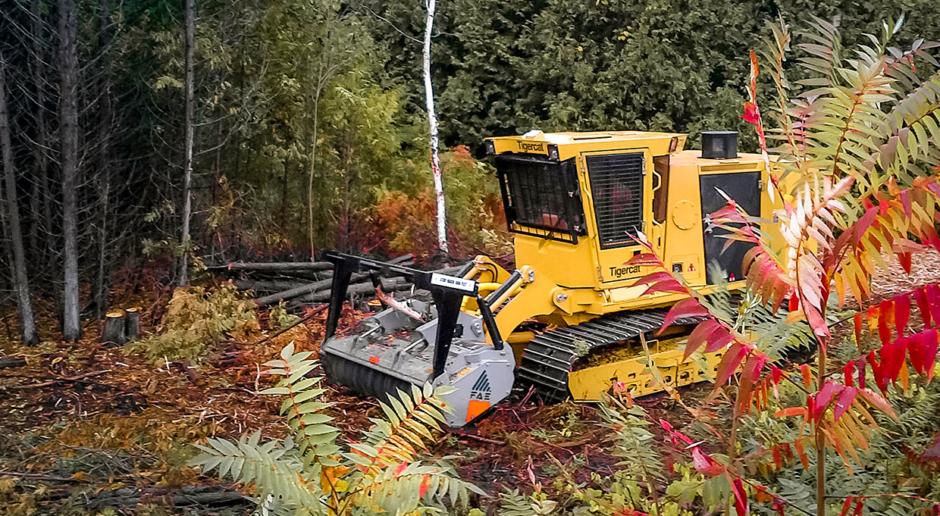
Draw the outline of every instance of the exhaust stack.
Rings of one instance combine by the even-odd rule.
[[[737,147],[738,133],[735,131],[705,131],[701,133],[702,151],[701,158],[712,159],[732,159],[737,158]]]

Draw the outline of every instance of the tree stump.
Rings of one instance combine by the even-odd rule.
[[[126,315],[124,327],[125,340],[128,342],[136,341],[139,337],[140,331],[140,309],[137,307],[132,307],[125,310]]]
[[[122,309],[114,309],[107,312],[100,340],[102,344],[118,345],[122,345],[126,342],[125,325],[126,318],[127,313]]]

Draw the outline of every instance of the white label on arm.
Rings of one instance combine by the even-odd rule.
[[[472,295],[476,289],[476,281],[446,275],[437,273],[432,273],[430,282],[434,285],[452,288],[466,292],[468,295]]]

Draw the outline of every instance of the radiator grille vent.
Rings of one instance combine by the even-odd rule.
[[[643,227],[642,213],[643,199],[643,189],[644,157],[642,153],[587,156],[587,164],[590,178],[594,209],[602,249],[622,247],[634,244],[633,239]]]

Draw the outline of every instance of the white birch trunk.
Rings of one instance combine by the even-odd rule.
[[[431,77],[431,41],[436,0],[426,0],[426,26],[424,38],[423,67],[426,96],[426,104],[429,127],[430,155],[437,206],[437,223],[438,243],[440,252],[446,255],[449,251],[448,247],[446,229],[445,198],[440,164],[438,126],[434,105],[433,87]]]
[[[192,197],[191,190],[193,163],[194,129],[194,78],[193,57],[195,42],[195,11],[194,0],[186,0],[185,9],[185,88],[184,169],[183,197],[181,240],[181,253],[179,267],[179,283],[182,287],[188,284],[188,256],[191,246],[190,226]]]

